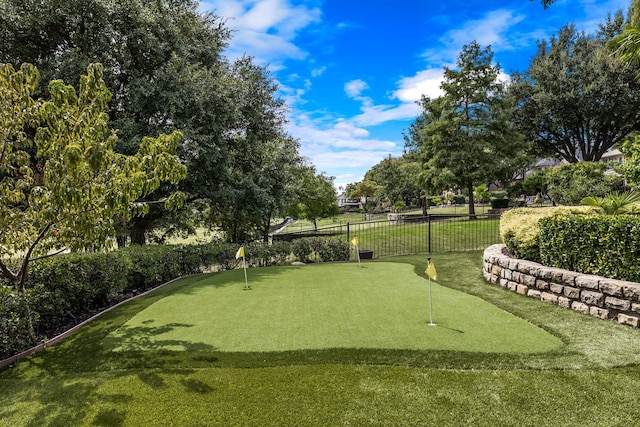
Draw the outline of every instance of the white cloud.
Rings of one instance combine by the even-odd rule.
[[[423,94],[432,98],[437,98],[443,94],[440,85],[443,80],[443,68],[439,69],[428,69],[420,71],[414,76],[402,78],[398,84],[399,88],[393,93],[393,97],[398,99],[403,102],[415,102],[421,100]]]
[[[463,45],[475,40],[482,46],[486,46],[491,45],[494,50],[499,49],[503,50],[512,48],[513,38],[506,37],[507,32],[524,20],[526,16],[518,14],[511,10],[503,10],[490,11],[481,19],[468,21],[461,27],[447,32],[442,39],[445,45],[461,47]]]
[[[312,77],[318,77],[322,75],[327,69],[327,67],[326,66],[322,66],[322,67],[315,69],[314,68],[311,72]]]
[[[361,93],[365,90],[369,88],[368,84],[364,81],[360,79],[356,79],[345,83],[344,88],[346,94],[351,98],[355,98],[360,97]]]
[[[320,22],[322,13],[320,9],[303,5],[292,5],[289,0],[207,0],[200,3],[200,10],[210,11],[227,20],[226,25],[234,31],[232,41],[225,54],[232,59],[237,58],[245,54],[255,57],[259,64],[270,64],[272,70],[280,69],[283,59],[304,59],[308,54],[293,43],[299,32],[314,23]]]
[[[362,113],[348,120],[358,126],[376,126],[391,121],[405,121],[414,119],[421,113],[421,107],[413,102],[404,102],[397,105],[364,105],[361,107]]]

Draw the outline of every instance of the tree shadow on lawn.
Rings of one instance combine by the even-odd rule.
[[[3,372],[3,377],[11,377],[5,382],[13,386],[0,400],[0,420],[16,416],[16,412],[10,409],[15,402],[32,403],[31,408],[39,408],[28,416],[22,418],[27,426],[60,425],[92,425],[119,426],[125,423],[128,414],[122,409],[136,397],[135,389],[119,388],[130,393],[111,393],[100,389],[103,384],[134,376],[145,386],[155,390],[168,387],[163,377],[152,369],[159,365],[163,367],[161,373],[184,376],[178,383],[184,388],[184,392],[207,394],[214,391],[209,385],[187,377],[195,370],[189,367],[177,366],[172,369],[171,360],[175,356],[166,351],[157,352],[153,349],[174,346],[185,349],[185,354],[200,353],[213,354],[216,349],[208,344],[177,340],[152,342],[144,342],[144,346],[152,351],[134,351],[117,354],[100,349],[99,341],[85,337],[72,343],[65,342],[41,352],[18,364],[15,369]],[[123,339],[132,342],[178,328],[191,327],[184,324],[170,324],[157,327],[148,325],[124,329]],[[95,338],[106,325],[88,333]]]

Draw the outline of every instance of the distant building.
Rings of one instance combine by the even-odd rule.
[[[620,165],[623,165],[625,161],[624,154],[619,150],[615,149],[609,151],[602,156],[600,161],[602,162],[609,163],[616,163]]]
[[[338,204],[339,208],[348,208],[361,209],[363,205],[362,204],[361,200],[357,199],[351,199],[347,198],[346,194],[347,193],[343,191],[337,196]]]

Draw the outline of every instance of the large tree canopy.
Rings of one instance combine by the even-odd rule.
[[[135,155],[127,156],[113,151],[118,139],[109,129],[106,107],[111,95],[102,79],[102,67],[98,64],[90,65],[81,80],[78,91],[57,79],[48,85],[51,100],[45,101],[31,97],[38,84],[39,74],[33,66],[25,64],[17,71],[10,65],[0,66],[0,226],[0,274],[16,286],[23,285],[29,261],[63,250],[99,249],[113,244],[114,222],[120,217],[130,217],[133,213],[144,214],[149,204],[134,203],[138,198],[155,190],[163,182],[176,182],[185,177],[186,169],[174,154],[182,135],[178,132],[153,138],[144,136]],[[180,192],[161,200],[170,207],[178,206],[184,200]]]
[[[525,152],[526,144],[521,134],[515,131],[510,120],[511,103],[498,79],[500,68],[492,63],[493,56],[490,47],[483,48],[475,42],[464,46],[457,60],[457,69],[445,69],[444,81],[441,85],[444,95],[434,100],[424,96],[422,100],[423,111],[409,137],[409,144],[423,159],[431,180],[435,182],[446,176],[462,189],[466,189],[469,197],[469,213],[474,215],[473,186],[505,177],[508,171],[518,169],[521,165],[514,153]]]
[[[295,218],[303,218],[312,222],[317,231],[317,219],[330,217],[339,213],[336,194],[333,184],[333,177],[329,177],[322,173],[317,174],[313,166],[303,166],[296,169],[296,183],[294,203],[288,208],[288,213]]]
[[[622,28],[623,18],[620,13],[613,18],[609,18],[597,34],[592,35],[576,31],[574,25],[567,25],[548,41],[540,41],[538,51],[525,75],[514,76],[511,92],[518,100],[518,107],[515,116],[520,130],[533,141],[538,155],[553,155],[571,162],[586,161],[598,161],[604,153],[623,140],[632,132],[640,129],[640,86],[635,78],[638,68],[630,64],[623,64],[612,57],[606,47],[607,41]]]
[[[155,136],[178,129],[185,135],[177,153],[189,169],[188,177],[178,185],[188,196],[188,201],[209,206],[212,214],[207,218],[217,221],[214,225],[231,232],[229,239],[241,238],[256,228],[256,212],[249,215],[244,211],[250,198],[245,196],[269,190],[250,178],[249,172],[265,168],[275,141],[290,140],[283,130],[285,105],[276,96],[277,87],[266,69],[255,65],[249,56],[230,63],[224,56],[224,50],[231,34],[220,17],[198,11],[198,2],[193,0],[161,0],[149,2],[141,0],[69,0],[62,2],[42,2],[38,0],[7,0],[0,3],[0,61],[15,64],[30,62],[37,66],[46,80],[56,78],[74,82],[90,62],[104,63],[106,84],[114,92],[109,107],[110,127],[118,131],[117,151],[128,155],[136,151],[144,135]],[[156,207],[146,217],[136,217],[122,228],[130,233],[133,242],[144,243],[149,230],[187,230],[193,228],[195,207],[189,204],[177,215]],[[151,198],[161,197],[174,191],[174,187],[164,184]],[[254,211],[259,206],[269,209],[265,204],[252,204]]]
[[[392,205],[396,202],[401,201],[410,206],[413,201],[420,198],[422,194],[422,189],[419,183],[419,175],[421,171],[420,163],[411,159],[407,156],[396,158],[390,156],[371,168],[365,175],[365,181],[375,182],[378,186],[375,194],[380,200],[387,201]]]

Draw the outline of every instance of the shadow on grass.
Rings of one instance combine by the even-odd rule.
[[[185,377],[179,381],[187,392],[206,394],[214,392],[209,386],[196,380],[187,378],[193,371],[187,358],[183,363],[174,363],[178,358],[175,353],[192,354],[206,352],[208,363],[216,361],[211,355],[216,349],[206,344],[175,340],[171,341],[145,342],[144,346],[150,348],[171,345],[185,348],[185,352],[132,351],[119,354],[102,350],[95,344],[87,337],[72,344],[56,346],[18,365],[14,371],[6,371],[17,376],[22,376],[21,380],[8,380],[12,385],[10,394],[3,398],[13,401],[33,402],[36,411],[23,416],[24,424],[30,426],[60,426],[77,425],[120,426],[125,424],[128,412],[121,410],[136,397],[135,391],[128,393],[110,393],[100,388],[103,384],[129,378],[133,375],[149,388],[157,390],[169,387],[162,376],[148,367],[162,366],[162,372]],[[190,325],[167,325],[157,328],[147,326],[140,328],[127,328],[124,336],[125,340],[135,341],[146,334],[155,334],[172,329],[186,327]],[[94,328],[92,337],[103,333],[102,328]],[[12,416],[0,409],[0,419]],[[184,365],[182,369],[172,369],[178,365]]]
[[[118,351],[155,351],[170,348],[177,351],[187,351],[191,352],[204,351],[215,351],[216,348],[207,344],[182,340],[160,340],[152,339],[156,336],[167,333],[180,328],[186,328],[193,327],[194,325],[178,323],[163,324],[160,326],[152,326],[153,320],[147,320],[144,326],[135,326],[135,327],[124,325],[108,336],[104,338],[102,342],[106,349]]]

